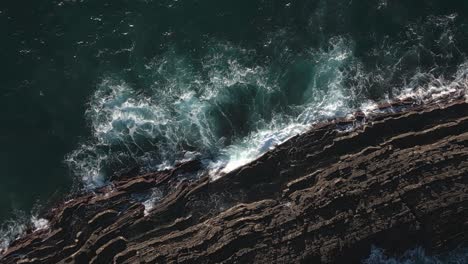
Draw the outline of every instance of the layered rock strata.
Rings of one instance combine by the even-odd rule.
[[[58,205],[45,216],[49,221],[49,229],[32,232],[13,243],[1,258],[0,263],[357,263],[369,254],[372,245],[379,246],[390,252],[397,252],[416,246],[436,251],[458,246],[468,241],[468,106],[463,93],[421,104],[408,100],[382,105],[371,116],[358,112],[348,118],[332,120],[311,126],[308,132],[294,137],[252,162],[225,175],[203,173],[201,161],[193,161],[181,164],[172,170],[115,180],[108,186],[91,193],[81,194],[70,200]],[[157,201],[155,193],[162,197]]]

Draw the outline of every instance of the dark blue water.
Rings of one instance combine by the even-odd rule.
[[[466,87],[468,40],[468,1],[418,0],[335,1],[317,0],[278,1],[248,0],[229,1],[217,0],[104,0],[32,1],[3,1],[0,5],[0,31],[3,37],[0,43],[0,169],[0,222],[7,223],[8,219],[29,221],[39,208],[75,190],[91,189],[104,184],[111,178],[130,171],[152,171],[171,166],[178,160],[202,157],[208,169],[215,171],[228,171],[249,161],[291,136],[307,129],[307,125],[321,119],[345,115],[359,106],[370,110],[375,102],[408,95],[423,97],[426,92],[439,92]],[[22,228],[4,224],[7,235]]]
[[[383,249],[377,248],[373,248],[371,253],[369,257],[361,262],[364,264],[463,264],[468,263],[468,249],[464,248],[460,248],[456,249],[449,253],[442,254],[436,255],[426,253],[424,249],[420,248],[409,250],[400,256],[388,256]]]

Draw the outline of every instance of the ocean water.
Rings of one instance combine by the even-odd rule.
[[[37,229],[45,228],[48,224],[37,215],[48,204],[75,190],[89,190],[104,185],[111,179],[131,171],[147,172],[172,167],[177,161],[201,158],[214,179],[250,161],[291,137],[306,130],[314,122],[348,114],[358,108],[371,109],[376,102],[410,95],[421,100],[428,94],[439,94],[456,89],[466,89],[468,68],[466,57],[468,50],[468,1],[418,0],[409,1],[397,0],[352,1],[302,0],[291,1],[275,0],[112,0],[52,0],[48,1],[5,1],[0,4],[1,55],[0,96],[1,123],[0,138],[0,218],[3,227],[0,237],[5,245],[29,225]]]
[[[390,256],[386,255],[385,250],[376,247],[372,249],[369,257],[362,261],[362,264],[463,264],[468,263],[468,248],[458,248],[448,253],[441,254],[437,255],[431,254],[426,253],[424,249],[420,248],[412,249],[407,251],[400,256]]]

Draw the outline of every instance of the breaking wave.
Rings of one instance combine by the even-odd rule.
[[[431,17],[425,25],[412,24],[407,27],[408,38],[392,44],[385,39],[367,54],[376,62],[371,68],[356,52],[356,45],[352,38],[346,35],[330,37],[321,47],[294,51],[281,41],[285,33],[281,30],[269,37],[265,45],[276,51],[275,56],[263,56],[260,51],[239,46],[228,42],[210,41],[201,57],[196,58],[172,48],[144,65],[141,82],[137,83],[126,80],[117,74],[109,74],[103,77],[90,101],[86,116],[91,128],[93,137],[68,156],[67,161],[74,174],[80,177],[85,187],[92,188],[103,185],[111,176],[125,173],[132,169],[142,172],[166,169],[181,161],[196,158],[202,159],[214,175],[230,171],[251,161],[293,136],[303,132],[314,122],[335,117],[345,116],[358,108],[368,108],[383,100],[405,97],[413,97],[422,100],[429,95],[438,96],[459,89],[465,89],[467,66],[462,60],[458,67],[449,68],[445,63],[454,57],[454,52],[459,52],[453,40],[452,24],[456,15],[441,17]],[[428,26],[439,36],[426,39],[425,34]],[[429,59],[438,63],[423,63]]]
[[[309,51],[298,58],[291,58],[292,54],[284,54],[282,60],[274,62],[285,66],[285,70],[279,70],[267,64],[254,64],[255,51],[244,49],[225,43],[215,43],[202,59],[202,66],[196,70],[192,62],[173,51],[168,51],[161,59],[153,61],[145,66],[151,73],[151,86],[139,90],[123,80],[111,76],[104,79],[91,99],[87,116],[93,132],[93,139],[85,143],[68,157],[69,164],[88,186],[100,186],[115,168],[134,166],[148,170],[158,170],[172,165],[177,161],[200,156],[208,161],[211,167],[222,167],[225,172],[253,159],[289,137],[302,131],[313,121],[349,113],[355,90],[344,89],[344,73],[340,68],[354,60],[350,46],[344,37],[331,40],[327,50]]]
[[[27,232],[34,232],[42,230],[47,229],[49,224],[48,220],[39,217],[37,213],[33,213],[33,214],[29,216],[23,212],[17,210],[15,218],[5,222],[0,227],[0,255],[8,248],[11,243],[23,235]]]
[[[98,69],[91,71],[101,77],[89,101],[85,117],[88,122],[91,136],[79,144],[66,158],[66,163],[82,187],[89,190],[106,184],[111,177],[137,171],[141,173],[169,168],[178,162],[197,158],[202,160],[214,178],[253,160],[294,135],[304,132],[315,122],[346,115],[359,108],[372,115],[378,102],[398,98],[411,97],[422,102],[431,98],[466,89],[468,84],[468,66],[466,62],[468,22],[456,1],[444,3],[463,15],[445,13],[441,8],[433,8],[444,1],[283,1],[239,1],[246,8],[235,12],[218,1],[157,1],[145,0],[126,5],[115,5],[107,1],[98,4],[91,1],[57,1],[60,12],[77,12],[83,25],[75,36],[61,32],[69,40],[71,57],[85,60],[88,53],[102,61],[103,73]],[[47,221],[21,213],[16,220],[5,224],[0,231],[0,248],[7,247],[10,242],[26,231],[47,228]],[[156,189],[145,205],[146,212],[161,198],[162,194]],[[193,25],[179,19],[183,14]],[[215,21],[205,21],[205,16]]]

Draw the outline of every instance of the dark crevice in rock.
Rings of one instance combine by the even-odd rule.
[[[250,163],[227,174],[215,181],[203,172],[202,163],[197,160],[177,165],[175,169],[138,176],[117,178],[112,182],[112,186],[97,190],[92,194],[82,194],[53,208],[45,215],[50,221],[50,229],[30,233],[13,243],[0,259],[2,263],[303,263],[356,263],[368,255],[373,244],[394,253],[416,246],[423,246],[428,250],[439,251],[466,243],[468,232],[468,104],[461,94],[453,94],[436,101],[429,101],[422,105],[410,100],[380,106],[380,113],[368,117],[358,112],[352,118],[332,120],[311,126],[308,132],[294,137]],[[148,211],[143,204],[156,187],[166,195]],[[187,179],[182,175],[203,175],[198,178]]]

